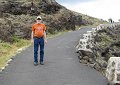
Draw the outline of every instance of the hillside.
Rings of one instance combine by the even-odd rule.
[[[96,55],[96,60],[100,60],[98,61],[97,61],[100,67],[99,69],[103,70],[105,69],[107,65],[106,65],[110,57],[120,57],[120,26],[119,22],[118,25],[114,25],[115,23],[112,24],[115,26],[112,26],[111,24],[107,26],[106,26],[101,30],[98,31],[96,36],[94,38],[95,40],[93,41],[95,41],[93,49]]]
[[[31,29],[32,24],[35,23],[36,17],[36,16],[41,15],[43,20],[43,23],[45,23],[47,27],[47,33],[53,34],[59,31],[70,30],[75,30],[77,26],[78,27],[82,25],[96,25],[104,22],[101,20],[78,13],[71,11],[67,9],[59,4],[54,0],[33,0],[35,2],[32,2],[32,0],[4,0],[0,0],[0,35],[0,39],[4,41],[11,42],[12,42],[15,40],[12,38],[16,36],[20,38],[30,39]]]
[[[78,42],[78,46],[75,48],[78,48],[77,54],[78,52],[79,54],[78,58],[80,59],[80,63],[86,64],[87,65],[95,69],[100,72],[104,75],[105,75],[106,68],[108,65],[108,61],[110,57],[120,57],[120,22],[114,22],[116,23],[102,24],[96,27],[100,30],[96,30],[96,33],[92,28],[93,33],[91,38],[92,39],[88,40],[84,37],[84,42],[86,39],[87,43],[87,44],[86,48],[85,45],[81,44],[82,40]],[[83,46],[84,48],[85,46],[86,50],[84,49],[83,51]],[[94,34],[95,32],[95,36]],[[89,35],[88,33],[87,35]],[[85,36],[84,34],[83,36]]]

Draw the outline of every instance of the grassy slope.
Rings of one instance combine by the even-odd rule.
[[[1,40],[0,45],[0,69],[5,66],[8,60],[16,54],[18,49],[28,45],[30,45],[30,41],[28,40],[19,39],[19,41],[12,44],[6,42],[2,42]]]

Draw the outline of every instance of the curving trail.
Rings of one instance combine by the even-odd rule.
[[[17,54],[13,61],[10,64],[4,71],[0,73],[0,85],[107,85],[107,81],[105,77],[103,77],[100,73],[89,67],[83,65],[79,63],[79,61],[75,52],[75,45],[77,45],[79,39],[82,38],[82,34],[86,32],[87,30],[91,30],[86,28],[85,28],[76,31],[70,32],[67,33],[62,35],[48,40],[48,43],[45,48],[45,65],[41,65],[35,66],[33,64],[33,48],[32,46],[26,49],[26,50],[19,54]]]

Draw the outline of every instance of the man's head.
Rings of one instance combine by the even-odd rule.
[[[37,16],[37,23],[41,23],[41,19],[42,20],[41,16]]]

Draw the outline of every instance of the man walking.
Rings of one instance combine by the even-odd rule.
[[[38,50],[40,45],[40,64],[43,65],[44,65],[44,43],[47,44],[46,34],[45,30],[46,32],[46,26],[41,22],[42,20],[43,19],[39,16],[38,16],[36,21],[37,21],[32,27],[31,40],[31,41],[34,45],[34,65],[37,66],[38,64]]]

